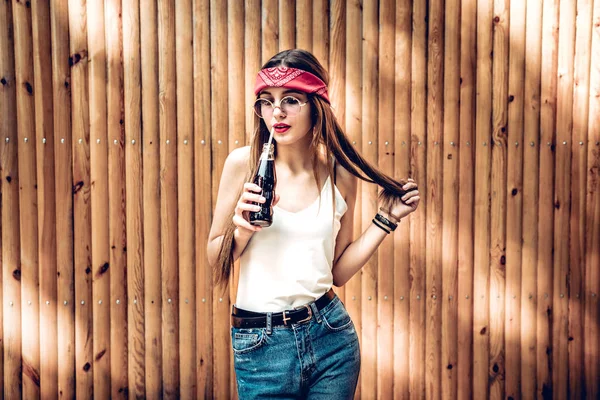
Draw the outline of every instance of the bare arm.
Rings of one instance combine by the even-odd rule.
[[[230,221],[231,213],[235,208],[239,198],[239,193],[244,184],[245,172],[248,167],[248,161],[251,149],[247,146],[235,150],[230,153],[226,159],[221,178],[219,188],[218,195],[207,245],[208,261],[211,266],[216,262],[223,238],[223,234]],[[238,259],[241,255],[246,247],[254,232],[261,229],[250,225],[246,220],[247,226],[238,227],[235,232],[234,236],[233,255],[234,260]],[[243,225],[243,221],[238,222]]]
[[[374,253],[388,234],[371,222],[356,241],[352,241],[354,209],[356,197],[357,179],[342,168],[340,168],[344,183],[342,184],[348,208],[342,219],[340,231],[336,243],[336,248],[333,269],[333,283],[338,287],[342,286],[356,274],[366,263]],[[419,200],[418,191],[414,190],[404,197],[408,205],[404,204],[397,205],[392,211],[393,214],[402,218],[416,209]],[[410,182],[410,186],[416,188],[416,184]]]

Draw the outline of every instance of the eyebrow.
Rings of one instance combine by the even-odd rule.
[[[299,95],[305,94],[305,93],[295,90],[287,90],[282,93],[284,94],[292,93],[301,94]],[[264,94],[269,95],[271,95],[271,93],[267,91],[261,91],[261,93],[259,93],[259,96]]]

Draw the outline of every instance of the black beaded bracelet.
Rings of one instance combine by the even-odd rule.
[[[378,212],[375,216],[376,221],[377,220],[387,227],[390,231],[393,231],[397,228],[397,224],[391,221],[379,213]]]
[[[387,233],[385,234],[389,234],[392,232],[389,230],[384,225],[374,218],[372,221],[374,225],[375,225],[381,229],[385,232]]]

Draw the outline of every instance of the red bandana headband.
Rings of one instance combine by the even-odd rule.
[[[296,68],[278,67],[268,68],[263,69],[258,73],[254,90],[255,95],[259,95],[260,91],[268,87],[282,87],[299,90],[306,93],[315,93],[330,103],[328,96],[326,84],[320,78],[309,72]]]

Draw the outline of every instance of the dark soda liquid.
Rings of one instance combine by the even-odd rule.
[[[262,207],[261,210],[256,212],[250,212],[249,219],[251,225],[264,227],[268,227],[272,224],[273,218],[273,214],[272,203],[274,198],[274,194],[276,182],[274,160],[261,159],[260,162],[259,168],[253,182],[257,185],[262,188],[262,195],[267,200],[263,203],[253,203]]]

